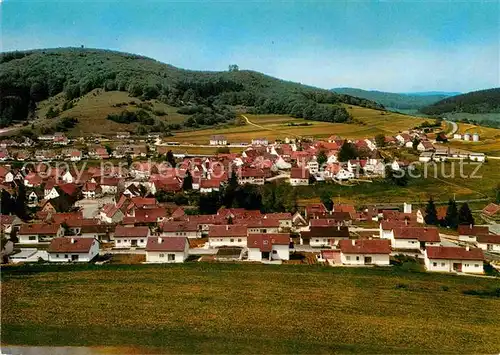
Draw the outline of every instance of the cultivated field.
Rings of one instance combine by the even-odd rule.
[[[204,264],[195,263],[181,265],[33,266],[29,268],[2,268],[2,344],[98,346],[121,347],[135,353],[153,352],[160,353],[457,353],[498,353],[500,349],[500,300],[492,295],[479,297],[464,294],[463,291],[489,291],[500,287],[500,280],[402,271],[399,267],[387,268],[325,268],[317,266],[269,266],[253,264]]]
[[[471,133],[469,134],[478,133],[480,136],[480,142],[464,141],[451,141],[450,145],[454,147],[468,150],[476,152],[481,152],[490,155],[496,156],[500,156],[500,129],[478,126],[470,124],[458,123],[459,129],[459,133]]]
[[[140,104],[142,101],[137,98],[130,97],[128,93],[119,91],[105,91],[101,89],[96,89],[81,97],[75,100],[75,107],[61,113],[59,117],[75,117],[79,119],[79,124],[68,133],[69,136],[78,136],[94,134],[112,134],[118,131],[135,131],[139,124],[135,123],[129,124],[122,124],[106,119],[109,114],[116,114],[125,110],[134,111],[139,109],[135,106],[128,103],[133,102]],[[48,125],[53,123],[56,119],[45,119],[45,115],[50,107],[61,108],[64,102],[64,95],[58,95],[40,103],[37,112],[38,119],[35,125]],[[167,123],[181,123],[185,120],[186,116],[177,113],[177,108],[172,107],[156,100],[150,100],[153,105],[153,110],[162,110],[168,114],[164,116],[157,116],[158,119]],[[112,105],[127,103],[128,105],[117,107]]]
[[[360,138],[373,137],[380,133],[388,135],[392,135],[420,124],[425,119],[393,113],[353,106],[346,106],[347,110],[357,119],[364,124],[350,124],[309,121],[282,115],[255,115],[245,114],[252,124],[247,124],[243,126],[207,129],[190,132],[176,133],[174,140],[181,142],[197,143],[198,144],[207,143],[212,135],[224,135],[230,143],[249,142],[253,139],[264,137],[270,140],[300,137],[311,137],[326,138],[332,135],[338,135],[344,138]],[[291,126],[290,123],[299,124],[309,124],[306,126]]]

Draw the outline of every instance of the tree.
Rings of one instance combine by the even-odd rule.
[[[216,149],[216,153],[219,154],[229,154],[230,152],[230,148],[228,147],[219,147]]]
[[[15,209],[14,202],[12,198],[12,197],[7,190],[3,189],[1,190],[0,205],[0,210],[1,214],[5,215],[9,215],[15,213]]]
[[[428,202],[427,207],[426,205],[425,212],[426,214],[424,219],[426,224],[431,225],[437,225],[439,224],[439,220],[438,220],[436,207],[432,198],[433,197],[431,197]]]
[[[171,167],[176,167],[176,163],[172,150],[169,150],[166,155],[166,160],[168,164],[170,164]]]
[[[466,202],[461,205],[461,206],[458,212],[458,224],[474,225],[476,223],[475,222],[470,209],[467,203]]]
[[[201,194],[199,198],[198,209],[200,214],[215,214],[220,207],[220,197],[219,192],[215,191],[213,191],[207,194]]]
[[[454,199],[450,199],[448,205],[446,214],[445,218],[445,222],[446,226],[450,228],[455,229],[458,227],[459,221],[459,217],[456,203]]]
[[[188,201],[187,197],[182,193],[180,192],[175,194],[173,200],[175,204],[179,206],[188,204]]]
[[[377,134],[375,137],[375,141],[377,148],[381,148],[385,146],[385,136],[382,134]]]
[[[192,183],[193,181],[192,176],[189,170],[185,173],[187,174],[184,176],[182,188],[185,191],[192,190]]]
[[[130,154],[127,154],[126,157],[127,165],[129,168],[132,164],[133,160]]]
[[[327,162],[328,158],[325,151],[323,150],[322,150],[318,153],[317,157],[317,161],[320,168],[321,167]]]
[[[320,199],[321,201],[327,209],[328,211],[332,211],[334,206],[334,204],[331,198],[330,193],[327,192],[329,191],[325,191],[321,194]]]
[[[111,156],[113,152],[113,150],[111,146],[109,145],[105,145],[105,148],[108,154],[109,155]]]
[[[418,144],[419,146],[420,141],[418,137],[416,137],[413,139],[412,146],[413,150],[417,150]]]
[[[230,64],[228,68],[229,72],[232,72],[239,71],[239,69],[238,65],[234,64]]]
[[[495,193],[496,203],[500,203],[500,184],[498,184],[495,190]]]
[[[23,220],[27,218],[26,207],[26,190],[24,184],[19,184],[19,185],[16,198],[14,207],[15,213],[19,218],[23,219]]]
[[[339,162],[345,162],[349,160],[354,159],[357,157],[357,152],[353,144],[348,142],[344,142],[344,143],[339,151],[338,158]]]
[[[286,196],[286,197],[284,201],[284,209],[288,212],[294,213],[298,210],[297,195],[297,189],[293,188],[292,187]]]

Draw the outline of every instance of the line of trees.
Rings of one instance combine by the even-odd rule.
[[[467,203],[465,202],[461,205],[459,210],[454,198],[449,200],[445,216],[442,220],[438,218],[437,210],[434,202],[432,198],[430,198],[427,204],[425,211],[425,220],[426,224],[431,225],[437,225],[453,229],[457,229],[459,225],[474,225],[475,221],[471,211]]]

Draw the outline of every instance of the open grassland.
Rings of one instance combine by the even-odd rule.
[[[498,298],[463,295],[466,290],[490,290],[500,287],[500,280],[493,279],[422,273],[409,273],[397,268],[330,268],[315,266],[268,266],[253,264],[206,264],[195,263],[180,265],[109,265],[105,266],[79,265],[15,267],[2,269],[2,340],[3,344],[109,346],[128,347],[161,353],[438,353],[497,353],[500,349],[500,302]]]
[[[231,142],[249,142],[253,139],[264,137],[270,140],[301,137],[309,137],[326,138],[332,135],[338,135],[344,138],[362,138],[373,137],[378,134],[392,135],[420,124],[424,119],[390,112],[386,112],[354,106],[346,106],[347,110],[357,119],[364,124],[357,124],[333,123],[305,120],[283,115],[255,115],[245,114],[251,123],[243,126],[229,127],[221,127],[190,132],[177,133],[173,139],[180,142],[199,143],[207,143],[212,135],[223,135]],[[306,126],[298,126],[300,124],[309,124]],[[288,125],[292,123],[296,126]]]
[[[424,168],[422,164],[418,166],[415,176],[420,173],[421,177],[410,178],[408,185],[403,187],[388,183],[381,179],[371,182],[362,182],[350,186],[335,184],[320,184],[297,187],[299,197],[303,204],[313,201],[315,196],[322,196],[327,193],[337,202],[351,203],[360,206],[371,204],[384,204],[410,202],[416,205],[424,205],[431,196],[435,201],[444,203],[455,196],[456,200],[474,200],[479,199],[484,200],[483,207],[487,204],[487,199],[493,200],[495,195],[494,190],[500,180],[500,160],[492,160],[482,164],[467,161],[460,165],[459,161],[431,164]]]
[[[81,97],[75,100],[75,106],[72,108],[61,113],[59,117],[78,117],[79,123],[67,134],[71,136],[79,136],[95,134],[102,134],[107,135],[112,134],[118,131],[135,131],[139,124],[138,123],[126,124],[118,123],[107,119],[108,114],[116,114],[125,110],[134,111],[138,110],[137,106],[129,103],[133,102],[139,104],[144,102],[134,97],[130,97],[128,93],[119,91],[105,91],[101,89],[96,89]],[[152,116],[168,124],[173,123],[181,123],[185,121],[186,116],[177,113],[177,108],[172,107],[156,100],[151,100],[154,110],[164,111],[168,115],[160,116],[156,116],[151,112]],[[64,102],[64,95],[58,95],[40,103],[37,112],[37,125],[51,125],[56,119],[45,119],[45,115],[51,106],[55,108],[61,108]],[[118,107],[113,106],[124,103],[128,104]]]
[[[466,133],[471,133],[469,134],[478,133],[480,136],[480,142],[464,141],[451,141],[450,144],[453,147],[477,152],[481,152],[487,154],[487,155],[500,156],[500,129],[478,126],[470,124],[458,123],[459,129],[459,133],[463,134]]]

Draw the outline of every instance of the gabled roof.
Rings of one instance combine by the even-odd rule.
[[[291,169],[290,178],[295,179],[309,179],[310,175],[310,173],[308,169],[303,168],[299,167],[296,167]]]
[[[149,232],[149,228],[146,226],[129,227],[121,226],[116,226],[115,232],[114,236],[117,237],[147,237],[147,236]]]
[[[489,234],[489,227],[487,226],[464,225],[463,225],[459,225],[458,227],[458,231],[459,235],[468,235],[472,236],[487,235]]]
[[[439,232],[436,227],[399,227],[394,229],[394,239],[415,239],[421,242],[440,242]]]
[[[466,248],[456,247],[430,246],[425,249],[428,259],[439,259],[462,260],[484,260],[484,255],[482,250],[478,248],[472,248],[468,250]]]
[[[37,223],[32,223],[34,224],[22,224],[20,227],[18,234],[21,235],[35,235],[39,234],[48,235],[56,235],[60,227],[60,224]]]
[[[339,246],[343,254],[389,254],[391,251],[391,245],[389,240],[385,239],[374,239],[372,240],[367,239],[363,240],[339,240]]]
[[[208,232],[209,237],[247,237],[247,225],[210,225],[209,228],[209,234]]]
[[[147,237],[147,244],[145,250],[147,251],[151,251],[180,252],[185,250],[187,241],[186,237]]]
[[[477,236],[476,240],[477,240],[478,243],[498,244],[500,244],[500,235],[496,235],[490,234],[492,235],[483,235]]]
[[[493,216],[499,213],[500,213],[500,205],[493,203],[489,203],[482,211],[482,213],[486,214],[488,216]]]
[[[59,238],[54,238],[51,242],[47,251],[50,253],[88,253],[93,245],[98,242],[93,238],[86,238],[76,237],[72,238],[64,237]]]
[[[164,221],[161,227],[161,231],[166,232],[196,232],[199,230],[197,222],[183,221]]]
[[[348,227],[344,226],[322,226],[320,227],[310,227],[310,231],[304,231],[300,233],[302,238],[308,239],[317,237],[334,238],[349,238],[349,231]]]
[[[247,240],[247,248],[258,248],[262,252],[268,252],[272,250],[272,245],[289,245],[290,241],[290,235],[287,233],[278,233],[274,234],[249,234]]]

